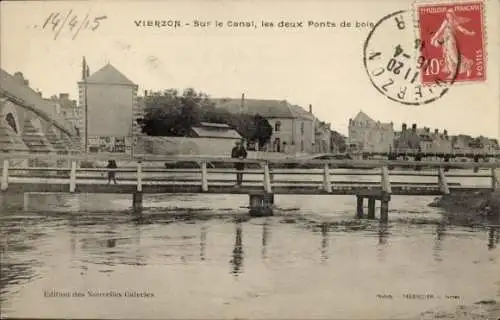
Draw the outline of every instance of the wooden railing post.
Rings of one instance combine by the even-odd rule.
[[[76,174],[77,164],[76,160],[72,160],[71,162],[70,177],[69,189],[70,193],[71,193],[75,192],[76,188]]]
[[[201,176],[202,182],[201,180],[202,190],[203,192],[207,192],[208,190],[208,178],[207,165],[207,161],[202,161],[201,164]]]
[[[272,192],[270,175],[269,166],[268,162],[266,161],[264,164],[264,188],[266,193],[270,193]]]
[[[8,177],[9,163],[9,159],[8,161],[7,159],[3,161],[3,166],[1,182],[1,191],[6,191],[8,188]]]
[[[381,171],[381,187],[382,191],[388,194],[390,194],[392,193],[392,189],[391,187],[389,171],[387,166],[382,166]]]
[[[327,163],[324,164],[323,181],[323,188],[326,192],[330,193],[332,192],[332,188],[330,179],[330,175],[329,164]]]
[[[450,193],[449,188],[447,183],[446,178],[444,171],[442,167],[439,167],[438,170],[438,181],[440,189],[440,191],[444,194],[448,194]]]
[[[137,190],[138,192],[142,192],[142,165],[141,161],[138,161],[137,164]]]

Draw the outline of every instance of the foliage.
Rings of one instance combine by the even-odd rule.
[[[331,130],[331,147],[333,151],[336,151],[341,153],[347,151],[346,139],[347,138],[335,130]]]
[[[226,110],[216,108],[215,102],[211,100],[207,94],[195,91],[194,89],[188,88],[180,96],[177,90],[171,89],[165,90],[161,92],[155,92],[145,97],[145,114],[144,118],[138,121],[142,128],[143,133],[153,136],[188,136],[190,132],[191,127],[198,125],[202,122],[222,123],[228,125],[241,134],[243,138],[250,142],[258,142],[260,146],[265,144],[269,141],[272,134],[272,127],[267,120],[259,115],[239,114],[233,114]]]

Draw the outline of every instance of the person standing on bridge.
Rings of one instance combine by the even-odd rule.
[[[243,141],[237,141],[235,145],[232,150],[231,157],[234,158],[244,160],[247,156],[247,152],[243,144]],[[236,176],[236,185],[237,187],[241,186],[243,179],[244,162],[240,162],[239,163],[235,163],[234,166],[237,171]]]
[[[116,183],[117,185],[116,177],[116,173],[114,170],[110,170],[109,172],[108,170],[108,184],[112,183],[111,182],[112,179],[115,185]],[[116,169],[117,167],[116,161],[114,160],[109,160],[108,163],[107,168],[110,169]]]

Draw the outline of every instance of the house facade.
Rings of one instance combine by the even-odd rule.
[[[392,149],[394,141],[394,132],[393,123],[382,123],[371,118],[361,110],[354,118],[349,119],[348,134],[348,146],[351,151],[376,152],[387,152]]]
[[[315,144],[314,117],[311,110],[308,112],[300,106],[294,105],[284,100],[245,99],[244,94],[241,99],[214,99],[217,108],[223,109],[235,114],[247,114],[254,115],[258,114],[267,120],[274,130],[268,144],[260,149],[264,151],[290,153],[288,154],[305,153],[313,153]]]
[[[137,108],[137,95],[138,85],[135,84],[109,63],[94,73],[90,75],[84,60],[84,66],[82,70],[82,80],[78,82],[79,92],[79,98],[77,110],[77,127],[82,137],[82,143],[85,144],[86,129],[88,141],[87,151],[93,153],[100,152],[123,153],[132,153],[133,138],[139,130],[135,112]]]
[[[425,153],[451,153],[453,149],[452,144],[452,138],[448,134],[447,130],[440,132],[438,128],[433,131],[428,127],[418,128],[416,124],[412,124],[411,129],[408,129],[406,124],[402,124],[402,131],[396,133],[395,137],[394,146],[395,151],[419,151]]]

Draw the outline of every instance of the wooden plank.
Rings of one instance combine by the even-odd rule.
[[[161,156],[151,155],[135,157],[133,158],[128,155],[94,154],[65,155],[53,154],[31,154],[1,153],[0,159],[15,159],[66,160],[104,161],[111,160],[154,162],[187,162],[196,163],[203,160],[210,162],[233,163],[241,162],[258,164],[264,160],[270,164],[277,163],[283,164],[288,163],[313,165],[312,164],[322,165],[327,162],[331,167],[340,166],[346,166],[363,168],[364,167],[379,167],[383,165],[392,166],[414,167],[416,165],[424,167],[430,166],[437,167],[447,166],[451,168],[473,168],[477,167],[490,168],[498,168],[500,163],[496,162],[481,162],[477,163],[471,162],[467,163],[459,162],[428,161],[384,160],[319,160],[309,159],[305,160],[298,158],[267,159],[250,159],[242,160],[225,157],[193,156],[194,155]]]
[[[77,164],[75,160],[74,160],[72,161],[71,162],[70,176],[69,183],[69,190],[71,193],[75,192],[76,186],[76,175],[77,169],[76,171]]]
[[[446,177],[445,173],[443,168],[439,168],[438,173],[438,181],[440,185],[440,189],[443,193],[444,194],[449,194],[450,192]]]
[[[266,161],[266,163],[264,163],[264,189],[266,192],[267,193],[271,193],[272,191],[270,174],[269,165]]]
[[[385,193],[390,194],[392,193],[391,187],[391,183],[389,173],[387,166],[383,166],[382,168],[381,177],[382,189]]]
[[[202,175],[201,179],[202,189],[203,192],[207,192],[208,190],[208,178],[207,167],[207,163],[206,161],[202,161],[201,164],[201,169]]]
[[[331,193],[332,189],[330,178],[330,171],[329,166],[326,162],[324,165],[323,180],[323,187],[325,191],[329,193],[330,191]]]
[[[138,192],[142,192],[142,178],[143,180],[142,165],[140,161],[137,164],[137,190]]]

